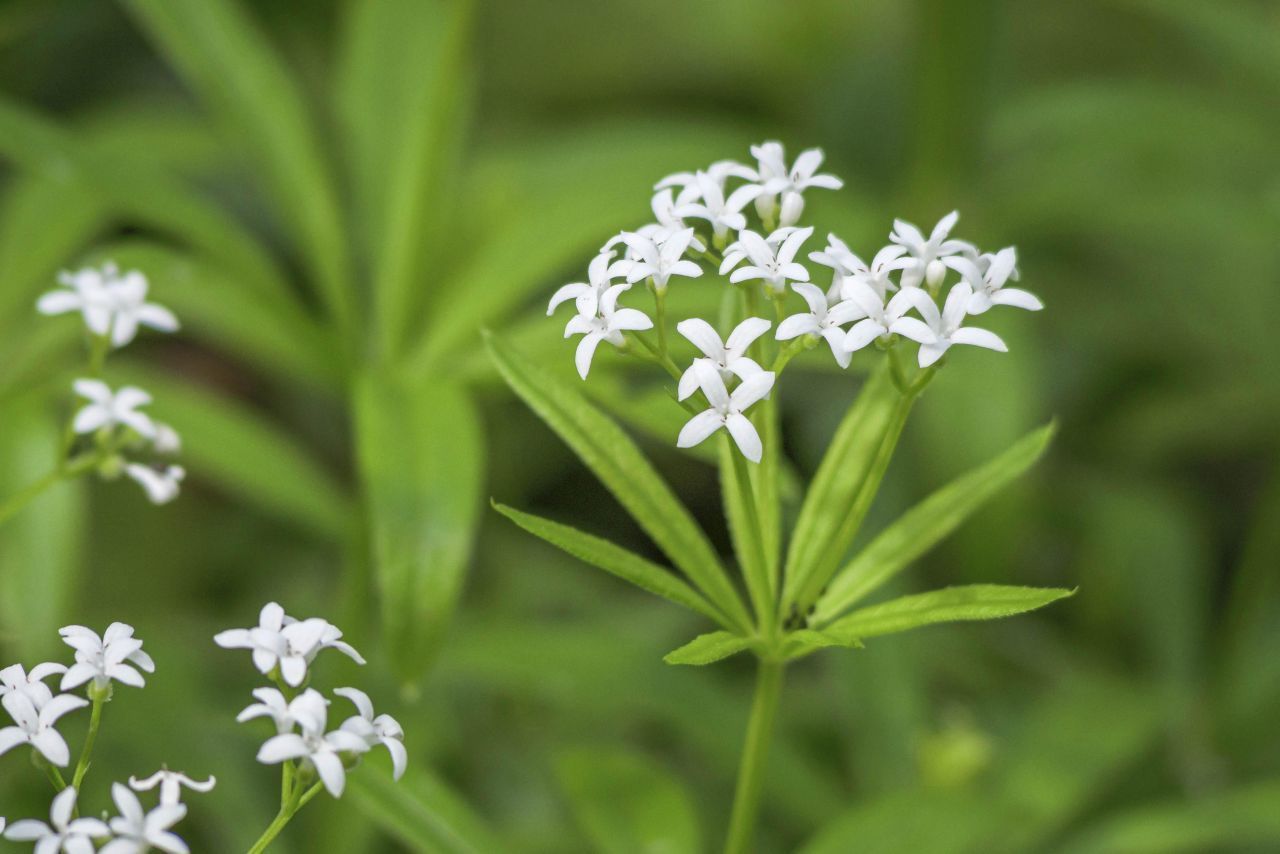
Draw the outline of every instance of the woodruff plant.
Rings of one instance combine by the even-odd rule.
[[[1006,285],[1019,277],[1013,247],[989,255],[950,235],[959,215],[947,214],[927,237],[912,224],[896,219],[888,244],[866,263],[835,235],[808,259],[833,271],[829,287],[819,287],[797,257],[815,228],[800,225],[810,188],[841,189],[840,179],[818,172],[824,157],[819,149],[806,150],[788,167],[781,143],[752,146],[755,166],[725,160],[701,170],[670,175],[657,183],[651,205],[657,221],[609,239],[588,267],[588,282],[565,285],[551,298],[548,315],[570,300],[576,311],[565,326],[565,337],[580,335],[574,361],[584,381],[603,343],[667,372],[672,396],[690,416],[674,443],[688,449],[721,434],[718,455],[725,512],[746,602],[707,536],[624,431],[571,386],[536,366],[500,337],[488,337],[491,354],[510,387],[573,449],[670,559],[675,573],[607,540],[500,504],[494,506],[518,525],[570,554],[698,613],[720,626],[665,656],[671,664],[704,665],[747,650],[758,658],[758,674],[726,844],[727,852],[748,851],[756,822],[768,746],[787,664],[824,647],[862,647],[864,640],[938,622],[1002,617],[1029,611],[1071,594],[1069,590],[990,585],[958,586],[857,607],[1040,457],[1054,429],[1047,425],[913,507],[851,557],[847,555],[879,487],[914,403],[941,370],[951,346],[965,344],[1003,352],[1006,344],[992,332],[965,324],[997,305],[1039,310],[1043,304],[1030,293]],[[875,349],[878,358],[827,448],[787,537],[779,485],[782,456],[778,382],[793,358],[822,344],[841,369],[858,350]],[[720,324],[692,316],[669,326],[667,298],[669,287],[704,287],[717,270],[724,298]]]

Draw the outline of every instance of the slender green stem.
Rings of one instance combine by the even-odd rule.
[[[301,785],[293,785],[300,782],[298,776],[293,773],[292,763],[286,762],[282,770],[282,790],[288,793],[282,799],[282,803],[276,816],[249,850],[249,854],[261,854],[279,835],[295,815],[318,794],[322,787],[322,782],[317,782],[304,792]]]
[[[670,358],[656,347],[642,335],[635,333],[634,336],[635,340],[639,341],[660,365],[665,368],[672,377],[678,381],[681,375],[681,371]]]
[[[79,792],[84,777],[89,767],[93,751],[100,726],[102,710],[106,702],[102,697],[93,696],[90,721],[85,743],[74,772],[72,786]]]
[[[663,357],[668,357],[668,345],[666,323],[665,299],[666,295],[665,289],[660,289],[656,287],[652,287],[655,304],[655,322],[658,339],[658,354]]]
[[[746,548],[752,552],[751,557],[743,556],[743,568],[748,573],[747,586],[756,611],[759,628],[766,637],[772,637],[776,629],[775,622],[776,604],[770,592],[768,577],[768,566],[762,540],[762,528],[749,468],[745,456],[735,448],[727,445],[729,455],[733,461],[736,486],[746,516],[743,533]]]
[[[50,781],[56,791],[60,793],[67,788],[67,784],[58,769],[51,764],[45,763],[43,766]]]
[[[276,816],[249,850],[249,854],[261,854],[280,833],[292,818],[293,813],[289,808],[282,806]]]
[[[91,378],[100,378],[103,371],[106,357],[110,349],[110,332],[108,334],[93,336],[90,343],[88,374]]]
[[[785,664],[779,661],[760,659],[756,685],[740,767],[728,834],[725,847],[726,854],[744,854],[750,850],[762,791],[767,757],[782,686]]]

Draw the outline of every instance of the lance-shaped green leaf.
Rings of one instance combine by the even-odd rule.
[[[814,600],[835,571],[851,543],[877,489],[913,399],[902,395],[892,383],[886,359],[868,378],[858,398],[839,426],[808,490],[793,532],[786,559],[783,607],[795,605],[803,610]]]
[[[470,558],[479,512],[483,461],[482,428],[473,404],[462,387],[440,381],[406,382],[378,374],[362,375],[355,391],[356,443],[359,467],[367,504],[384,631],[397,673],[406,681],[419,677],[436,650],[455,608]]]
[[[773,621],[774,599],[770,591],[769,573],[762,536],[762,528],[750,466],[726,432],[719,440],[719,463],[723,507],[734,547],[755,613],[762,624],[769,624]]]
[[[717,631],[700,635],[689,642],[664,656],[664,661],[669,664],[678,665],[693,665],[698,666],[710,664],[741,652],[752,646],[753,639],[725,631]]]
[[[581,394],[536,365],[494,335],[485,336],[494,362],[511,388],[564,440],[671,560],[710,601],[725,612],[735,626],[745,630],[751,624],[745,608],[705,534],[627,434],[618,425],[590,404]]]
[[[1033,431],[996,458],[965,474],[915,506],[882,532],[839,573],[819,600],[810,622],[815,625],[824,625],[883,584],[953,531],[995,494],[1028,469],[1041,457],[1055,431],[1051,424]]]
[[[448,786],[428,772],[412,770],[398,782],[380,768],[369,768],[350,775],[347,781],[347,795],[359,811],[412,850],[434,854],[485,854],[504,851],[508,848],[474,811]]]
[[[824,633],[843,640],[863,639],[896,633],[941,622],[984,620],[1010,616],[1037,609],[1059,599],[1073,595],[1075,590],[997,585],[970,585],[954,587],[903,597],[855,611],[826,627]]]
[[[493,507],[520,527],[579,559],[648,591],[703,615],[726,627],[732,626],[727,617],[695,590],[668,570],[605,539],[591,535],[568,526],[494,502]]]
[[[124,4],[183,78],[220,121],[226,132],[245,142],[275,198],[279,214],[290,225],[307,266],[314,275],[330,311],[342,323],[349,323],[355,306],[348,282],[347,234],[341,220],[337,194],[313,122],[297,84],[265,37],[235,0],[124,0]]]
[[[839,637],[826,632],[809,629],[803,629],[791,633],[786,636],[786,642],[783,649],[783,656],[789,660],[803,657],[822,649],[836,646],[852,648],[860,648],[864,646],[859,638],[848,636]]]

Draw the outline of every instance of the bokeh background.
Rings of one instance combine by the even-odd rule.
[[[481,325],[500,330],[567,375],[572,356],[543,302],[614,230],[646,221],[650,182],[777,137],[793,150],[820,145],[847,189],[812,197],[810,221],[872,254],[897,215],[926,226],[959,207],[959,234],[989,248],[1017,244],[1025,286],[1044,298],[1046,312],[994,319],[1013,352],[959,354],[917,407],[868,529],[1053,416],[1060,436],[1042,464],[909,573],[900,591],[972,581],[1080,586],[1076,598],[1005,623],[934,628],[807,660],[791,670],[769,772],[760,851],[1266,851],[1280,848],[1280,352],[1274,332],[1280,267],[1280,6],[1268,0],[1162,0],[837,2],[552,0],[274,3],[12,0],[0,6],[0,484],[5,495],[47,470],[82,353],[71,323],[36,319],[31,306],[59,269],[112,257],[150,273],[154,298],[180,312],[187,330],[170,341],[148,336],[111,364],[108,377],[143,380],[186,440],[187,488],[177,504],[155,510],[132,484],[64,486],[0,529],[0,661],[60,656],[56,626],[130,621],[160,665],[145,691],[117,691],[85,798],[90,808],[106,808],[107,781],[169,765],[220,777],[215,793],[196,799],[183,831],[197,851],[243,849],[274,812],[277,774],[252,760],[264,732],[232,722],[257,682],[245,656],[213,648],[214,631],[252,623],[265,600],[340,623],[371,666],[323,661],[324,682],[362,684],[408,731],[413,771],[393,796],[373,786],[308,808],[277,847],[281,851],[509,850],[698,852],[720,845],[749,698],[750,662],[672,669],[660,659],[703,625],[526,537],[484,506],[488,495],[648,550],[650,546],[571,454],[500,386],[478,343]],[[593,393],[648,439],[645,446],[725,547],[714,470],[677,454],[654,400],[631,396],[617,359]],[[807,474],[857,387],[864,362],[836,374],[812,358],[783,403],[789,456]],[[42,815],[48,796],[17,755],[0,759],[0,814]],[[329,292],[366,306],[401,287],[369,334],[335,331]],[[379,566],[390,559],[421,575],[391,632]]]

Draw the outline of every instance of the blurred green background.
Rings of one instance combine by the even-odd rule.
[[[524,536],[483,505],[489,496],[653,550],[567,449],[502,389],[478,345],[485,324],[568,374],[573,359],[544,303],[611,232],[647,221],[649,185],[665,173],[738,157],[763,138],[823,148],[845,191],[813,195],[809,220],[871,256],[897,215],[926,226],[959,207],[959,234],[991,249],[1016,243],[1025,286],[1045,299],[1045,313],[994,318],[1012,353],[958,356],[917,407],[868,529],[1054,415],[1062,429],[1045,462],[913,570],[903,590],[977,581],[1081,587],[1076,598],[1016,621],[931,629],[809,659],[791,672],[772,756],[759,842],[760,851],[1270,851],[1280,849],[1280,339],[1274,333],[1280,270],[1280,5],[1268,0],[649,2],[567,0],[272,3],[9,0],[0,14],[0,496],[46,472],[81,357],[72,323],[36,319],[32,305],[59,269],[112,257],[150,273],[153,298],[179,312],[187,330],[169,341],[146,335],[107,374],[143,381],[186,440],[187,489],[175,505],[155,510],[133,485],[82,483],[60,489],[0,529],[0,664],[58,655],[57,625],[132,622],[160,667],[145,690],[116,692],[85,797],[91,810],[107,806],[107,781],[168,765],[221,779],[182,826],[195,851],[242,849],[272,817],[277,778],[252,758],[265,733],[232,720],[258,682],[245,656],[215,649],[215,630],[250,624],[265,600],[337,621],[372,662],[362,670],[324,659],[325,683],[362,685],[406,726],[413,770],[398,789],[369,786],[303,813],[278,850],[702,851],[720,845],[751,688],[749,661],[685,670],[660,657],[703,625]],[[819,369],[790,382],[783,408],[790,457],[808,474],[860,382],[858,359],[848,375]],[[727,550],[713,468],[682,463],[669,432],[645,446]],[[0,814],[43,815],[47,795],[17,755],[0,759]],[[624,394],[626,375],[603,372],[593,393],[644,434],[672,423]],[[413,581],[398,588],[386,565],[406,567]]]

